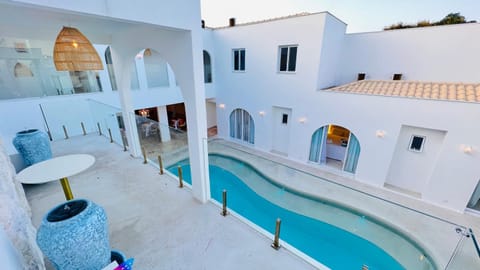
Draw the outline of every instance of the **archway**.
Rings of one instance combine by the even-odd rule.
[[[233,110],[230,116],[230,137],[247,142],[254,145],[255,127],[253,119],[249,113],[245,110],[238,108]]]
[[[131,80],[130,85],[139,85],[132,93],[134,104],[135,119],[140,145],[145,151],[148,159],[154,162],[158,163],[158,154],[167,160],[174,152],[176,156],[188,157],[187,121],[186,108],[181,90],[177,85],[174,72],[167,61],[163,58],[161,53],[151,48],[147,48],[138,51],[133,60],[133,64],[131,68]]]
[[[341,126],[329,124],[318,129],[313,133],[311,141],[309,160],[316,163],[323,164],[351,173],[355,173],[360,153],[360,145],[356,136],[349,130]]]
[[[133,59],[142,49],[149,48],[160,53],[163,59],[168,62],[175,74],[175,80],[170,79],[180,91],[185,104],[185,112],[188,119],[188,132],[187,136],[189,157],[191,161],[192,183],[192,190],[195,198],[205,203],[210,196],[209,187],[208,156],[205,101],[204,83],[202,79],[202,42],[200,33],[188,31],[173,31],[162,28],[153,27],[152,31],[145,31],[151,26],[143,26],[138,28],[134,27],[113,37],[111,49],[113,62],[118,73],[117,81],[119,89],[119,94],[128,137],[133,145],[129,149],[135,157],[141,155],[141,147],[139,143],[136,120],[133,111],[139,107],[135,105],[135,96],[142,95],[149,100],[154,101],[151,95],[154,91],[130,91],[132,67],[134,63]]]

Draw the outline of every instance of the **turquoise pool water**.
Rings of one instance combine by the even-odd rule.
[[[246,174],[258,174],[254,168],[247,164],[235,159],[219,155],[210,155],[210,167],[209,165],[211,197],[221,203],[223,189],[228,191],[228,208],[236,212],[267,231],[274,233],[276,219],[280,217],[282,221],[281,234],[281,239],[326,266],[334,270],[362,269],[362,265],[368,265],[369,270],[398,270],[407,269],[383,250],[369,241],[349,232],[321,221],[283,208],[267,200],[258,194],[233,173],[221,167],[224,161],[233,162],[244,170],[250,170]],[[177,166],[182,166],[184,180],[191,185],[190,165],[186,159],[166,169],[177,176]],[[275,192],[279,196],[285,196],[289,191],[274,185],[265,178],[265,182],[272,186],[271,192]],[[296,194],[287,194],[292,196],[296,196],[295,200],[312,200]],[[359,217],[360,223],[364,217]],[[430,267],[421,269],[432,269]]]

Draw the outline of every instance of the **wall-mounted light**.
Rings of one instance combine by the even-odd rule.
[[[463,148],[463,152],[466,154],[472,154],[474,150],[473,151],[473,147],[468,145],[464,145]]]
[[[380,138],[384,138],[386,134],[387,133],[383,130],[377,130],[375,134],[376,136],[376,137]]]
[[[263,111],[259,111],[259,115],[263,117],[265,114],[265,112]]]
[[[301,117],[301,119],[300,117],[298,121],[303,124],[308,120],[304,117]]]
[[[225,104],[222,103],[218,105],[219,108],[224,109],[225,109]]]

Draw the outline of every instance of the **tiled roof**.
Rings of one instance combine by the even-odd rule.
[[[409,81],[392,81],[363,80],[324,90],[327,91],[360,94],[384,96],[400,97],[424,99],[454,101],[471,102],[480,103],[480,83],[473,84],[471,83],[451,83],[431,82]]]

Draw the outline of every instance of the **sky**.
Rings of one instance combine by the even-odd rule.
[[[460,12],[468,20],[475,20],[480,22],[480,0],[355,0],[201,0],[202,17],[208,27],[228,26],[228,19],[234,17],[237,23],[242,23],[268,19],[306,12],[314,13],[315,12],[328,11],[347,24],[347,32],[361,32],[380,31],[386,26],[400,22],[414,24],[421,20],[438,21],[450,13]]]

